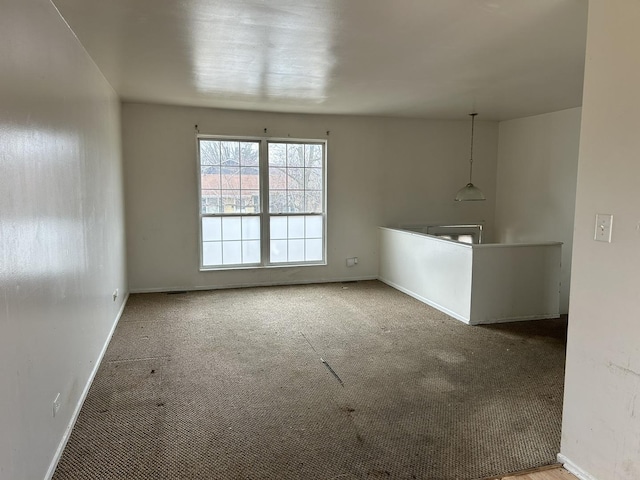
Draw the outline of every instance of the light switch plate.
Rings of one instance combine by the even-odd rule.
[[[595,232],[594,239],[597,241],[610,243],[612,238],[612,232],[613,214],[597,214],[596,217]]]

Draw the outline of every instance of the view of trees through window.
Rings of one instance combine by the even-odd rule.
[[[199,137],[200,201],[202,252],[202,268],[250,265],[324,263],[324,188],[325,142],[224,139]]]
[[[260,143],[256,141],[222,141],[200,140],[201,193],[202,213],[260,213],[259,156]]]

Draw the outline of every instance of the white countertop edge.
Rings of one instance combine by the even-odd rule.
[[[379,226],[378,229],[390,230],[404,234],[425,237],[435,241],[444,242],[467,248],[479,249],[492,248],[516,248],[525,247],[548,246],[561,246],[563,242],[552,241],[542,242],[518,243],[497,243],[475,244],[470,244],[454,240],[441,238],[436,236],[420,232],[417,232],[400,228]]]

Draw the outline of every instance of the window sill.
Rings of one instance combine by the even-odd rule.
[[[255,270],[274,269],[298,267],[311,267],[326,266],[328,262],[324,261],[325,262],[301,263],[273,264],[274,265],[249,265],[227,266],[205,267],[200,267],[199,272],[217,272],[224,271],[247,270]]]

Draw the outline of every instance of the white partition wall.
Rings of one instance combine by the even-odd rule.
[[[380,248],[380,280],[438,309],[459,320],[469,323],[471,311],[472,260],[472,249],[470,245],[444,240],[418,233],[384,228],[379,228]]]
[[[429,235],[399,229],[379,228],[380,254],[380,280],[468,324],[480,324],[559,317],[559,305],[561,243],[551,242],[536,244],[501,244],[473,245],[439,238]]]
[[[471,324],[491,323],[503,321],[555,318],[559,316],[561,256],[561,244],[549,242],[542,244],[493,244],[473,246],[473,268],[471,319]]]
[[[471,313],[471,278],[472,254],[471,245],[449,241],[417,233],[380,227],[380,279],[387,284],[438,309],[468,324]]]

